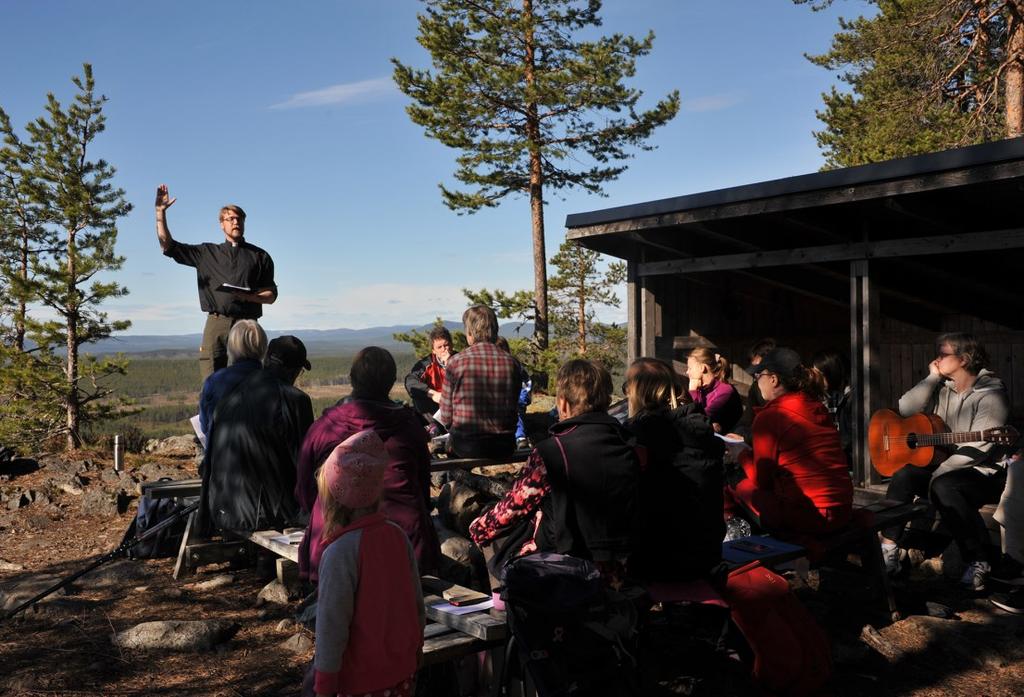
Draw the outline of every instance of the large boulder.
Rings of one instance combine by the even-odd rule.
[[[193,458],[197,456],[199,452],[195,442],[195,437],[190,435],[181,435],[158,440],[155,439],[148,441],[144,452],[167,457],[182,458]]]
[[[469,526],[495,500],[490,496],[481,492],[464,483],[457,481],[449,481],[442,488],[437,502],[438,514],[443,525],[450,530],[464,537],[469,537]]]
[[[63,577],[59,575],[50,573],[40,573],[31,575],[20,579],[16,582],[0,590],[0,611],[6,612],[11,610],[61,581]],[[52,602],[58,598],[67,594],[66,588],[61,588],[39,602]]]
[[[434,518],[435,528],[438,534],[442,555],[439,576],[444,579],[468,587],[480,587],[486,577],[485,565],[482,553],[471,540],[456,533],[442,525],[437,518]]]
[[[124,631],[112,635],[112,641],[117,647],[133,649],[158,649],[182,651],[208,650],[231,639],[239,628],[239,624],[225,621],[209,620],[188,621],[180,620],[144,622]]]

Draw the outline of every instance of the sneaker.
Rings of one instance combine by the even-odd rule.
[[[1019,590],[1008,593],[993,594],[989,599],[992,604],[1005,611],[1015,614],[1024,614],[1024,591]]]
[[[976,561],[969,564],[966,568],[960,580],[961,586],[976,592],[981,592],[985,590],[987,577],[991,570],[990,563],[983,561]]]
[[[1004,554],[1000,560],[991,571],[988,578],[993,581],[1007,585],[1016,586],[1024,586],[1024,567],[1016,560],[1008,555]]]
[[[889,576],[895,576],[899,574],[902,569],[901,550],[899,546],[893,543],[881,543],[882,556],[884,561],[886,572]]]
[[[750,523],[740,516],[734,516],[726,521],[726,533],[723,542],[726,542],[751,535],[752,531]]]

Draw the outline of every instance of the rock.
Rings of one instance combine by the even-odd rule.
[[[275,628],[278,631],[288,631],[294,628],[296,624],[294,620],[286,618],[281,620],[278,623]]]
[[[20,564],[0,560],[0,572],[12,572],[24,570],[24,566]]]
[[[186,588],[196,592],[203,592],[225,587],[231,585],[235,582],[235,577],[229,574],[221,574],[207,580],[187,585]]]
[[[110,485],[120,485],[124,477],[124,472],[117,472],[112,469],[104,469],[100,474],[100,480],[104,483]]]
[[[181,469],[167,464],[153,462],[142,464],[136,471],[136,476],[139,481],[156,481],[164,477],[172,479],[183,479]]]
[[[285,651],[295,654],[303,654],[309,651],[313,648],[313,641],[302,632],[295,634],[285,641],[280,644],[280,648]]]
[[[256,602],[256,607],[261,607],[266,604],[287,605],[290,601],[289,594],[287,588],[276,579],[269,583],[259,592]]]
[[[160,440],[150,440],[145,447],[145,452],[167,457],[188,458],[194,458],[198,452],[195,442],[195,437],[190,435],[174,436]]]
[[[130,585],[136,585],[141,581],[147,580],[150,575],[145,565],[139,562],[126,559],[118,559],[105,564],[84,577],[82,584],[92,588],[103,588],[126,587]]]
[[[14,511],[30,504],[31,500],[27,493],[18,491],[11,496],[7,502],[7,510]]]
[[[118,513],[118,495],[99,488],[94,488],[85,493],[80,500],[79,508],[82,513],[86,515],[107,516],[112,516]]]
[[[77,496],[83,495],[84,491],[81,486],[72,479],[67,481],[61,482],[56,485],[58,489],[70,495]],[[76,477],[73,479],[77,479],[77,475]]]
[[[467,587],[474,587],[476,578],[480,577],[485,567],[483,557],[479,549],[469,540],[442,526],[435,525],[441,545],[442,560],[439,575],[445,579]]]
[[[209,620],[188,621],[180,620],[144,622],[127,630],[112,635],[112,641],[117,647],[133,649],[161,649],[179,651],[209,650],[216,646],[229,640],[240,629],[238,624],[225,621]]]
[[[438,501],[438,513],[445,527],[463,536],[468,536],[469,524],[482,514],[488,504],[492,503],[494,499],[459,482],[450,481],[442,488]]]
[[[5,590],[0,590],[0,611],[9,611],[59,582],[64,577],[54,574],[44,574],[32,575],[19,581]],[[66,588],[62,588],[40,601],[40,603],[52,602],[61,596],[65,596],[67,593]]]

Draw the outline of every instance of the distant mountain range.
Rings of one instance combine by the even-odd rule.
[[[291,333],[301,339],[310,355],[325,355],[353,353],[366,346],[375,345],[391,350],[410,350],[410,344],[395,342],[392,335],[416,329],[422,332],[428,332],[434,324],[426,324],[416,327],[405,325],[384,326],[361,329],[347,329],[343,328],[327,330],[302,329],[296,330],[267,330],[269,338]],[[115,353],[165,355],[197,352],[202,337],[199,333],[178,335],[131,335],[114,337],[83,347],[84,351],[95,355]],[[507,337],[532,336],[533,324],[506,323],[500,327],[500,333]],[[446,321],[445,325],[452,331],[463,329],[461,322]]]

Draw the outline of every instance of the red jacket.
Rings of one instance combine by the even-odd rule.
[[[758,489],[772,490],[778,499],[791,501],[796,505],[809,499],[818,510],[839,507],[852,508],[853,490],[846,457],[841,447],[839,435],[824,404],[803,392],[791,392],[776,398],[757,411],[752,424],[753,451],[744,451],[740,458],[740,464]]]

